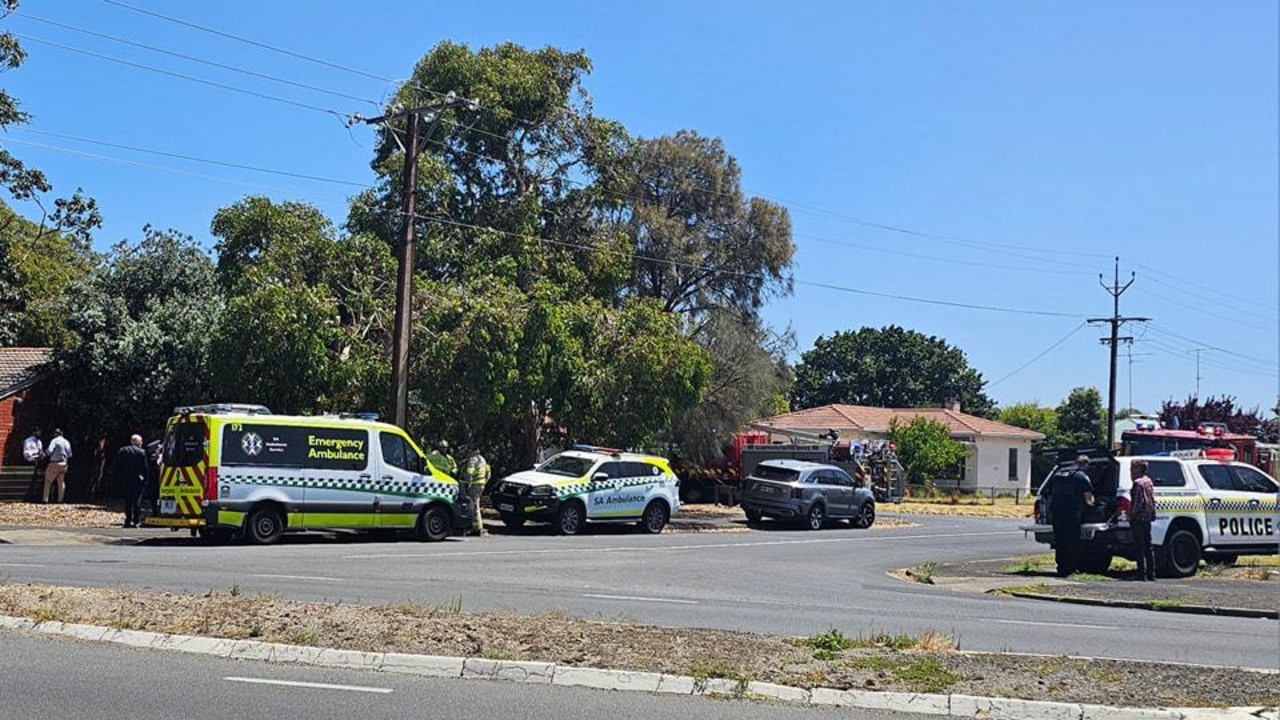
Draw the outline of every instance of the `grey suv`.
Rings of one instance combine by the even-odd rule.
[[[741,504],[749,523],[755,523],[765,518],[802,520],[805,527],[818,531],[828,519],[847,519],[853,527],[868,528],[875,522],[875,504],[872,492],[858,483],[845,471],[835,466],[789,459],[761,461],[744,483]]]

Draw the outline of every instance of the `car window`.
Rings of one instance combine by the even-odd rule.
[[[1152,481],[1154,487],[1183,487],[1187,484],[1180,462],[1173,461],[1149,461],[1147,475]]]
[[[398,434],[383,431],[379,433],[379,437],[384,463],[400,469],[412,472],[420,472],[424,469],[417,454],[409,444],[407,440]]]
[[[202,423],[190,422],[173,424],[165,440],[163,462],[166,467],[186,467],[195,466],[203,460],[205,451],[204,440],[205,427]]]
[[[589,470],[596,460],[581,457],[565,455],[558,455],[538,467],[536,471],[569,477],[578,478],[584,476]]]
[[[603,473],[610,479],[626,477],[625,463],[617,462],[607,462],[600,466],[592,475],[593,479],[596,475]]]
[[[1235,481],[1234,476],[1229,466],[1213,464],[1203,464],[1198,466],[1198,470],[1200,475],[1211,488],[1215,490],[1230,491],[1235,489]]]
[[[830,470],[829,472],[835,484],[846,487],[854,487],[854,481],[848,474],[841,470]]]
[[[655,477],[661,473],[659,468],[646,462],[636,461],[622,463],[626,476],[632,478],[644,478]]]
[[[758,479],[771,481],[790,482],[797,480],[800,474],[798,470],[780,467],[764,464],[759,464],[752,473],[752,476]]]
[[[1277,492],[1276,484],[1263,473],[1251,467],[1237,465],[1232,467],[1236,477],[1236,489],[1245,492],[1249,492],[1273,494]]]

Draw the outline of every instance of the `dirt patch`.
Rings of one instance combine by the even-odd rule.
[[[0,526],[11,526],[57,528],[97,528],[120,527],[123,522],[123,506],[116,507],[98,504],[43,504],[19,502],[0,503]]]
[[[244,595],[237,587],[200,595],[0,583],[0,612],[17,616],[154,631],[351,649],[554,662],[561,664],[728,678],[743,683],[756,680],[800,686],[914,692],[949,692],[1058,701],[1142,705],[1267,705],[1280,700],[1276,675],[1261,672],[1129,662],[961,653],[946,635],[845,637],[835,630],[804,639],[710,630],[672,628],[583,620],[556,613],[527,616],[504,613],[467,613],[458,600],[438,607],[411,602],[380,606],[298,602],[271,595]]]
[[[920,499],[906,498],[901,504],[881,506],[883,512],[943,516],[988,517],[1005,518],[1030,518],[1033,513],[1033,502],[1025,498],[1019,504],[1008,498],[997,498],[994,505],[990,500],[975,500],[961,499],[954,502],[948,499]]]

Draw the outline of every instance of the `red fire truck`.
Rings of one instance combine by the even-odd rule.
[[[1127,456],[1158,455],[1167,455],[1177,451],[1196,450],[1231,450],[1235,455],[1232,459],[1258,466],[1260,462],[1257,440],[1255,436],[1233,433],[1228,430],[1225,424],[1204,422],[1199,424],[1194,430],[1158,428],[1127,430],[1121,435],[1122,447],[1121,455]]]

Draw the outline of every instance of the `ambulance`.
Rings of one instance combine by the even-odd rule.
[[[160,472],[159,513],[144,520],[144,526],[182,528],[210,537],[243,538],[257,544],[273,544],[286,532],[305,530],[400,530],[413,532],[423,540],[438,541],[471,526],[471,509],[457,480],[433,466],[403,430],[368,415],[296,416],[275,415],[261,405],[216,404],[176,408],[166,427]]]
[[[528,520],[553,524],[560,534],[575,535],[589,522],[634,522],[646,533],[660,533],[670,518],[679,508],[679,481],[665,458],[591,446],[576,446],[571,450],[560,453],[531,470],[516,473],[499,480],[490,498],[505,525],[518,528]]]
[[[1232,563],[1241,555],[1273,555],[1280,551],[1280,488],[1274,479],[1252,465],[1235,461],[1234,451],[1227,447],[1177,451],[1141,457],[1148,463],[1147,475],[1153,482],[1157,516],[1151,527],[1158,570],[1167,577],[1187,577],[1195,574],[1202,559],[1222,563]],[[1097,501],[1082,525],[1083,569],[1090,572],[1105,572],[1114,556],[1136,559],[1136,547],[1129,532],[1129,514],[1132,484],[1130,466],[1137,457],[1118,456],[1093,461],[1088,470]],[[1046,480],[1035,503],[1035,524],[1021,528],[1039,542],[1052,545],[1054,540],[1050,516],[1053,482]],[[1072,472],[1075,462],[1061,464],[1052,474]]]

